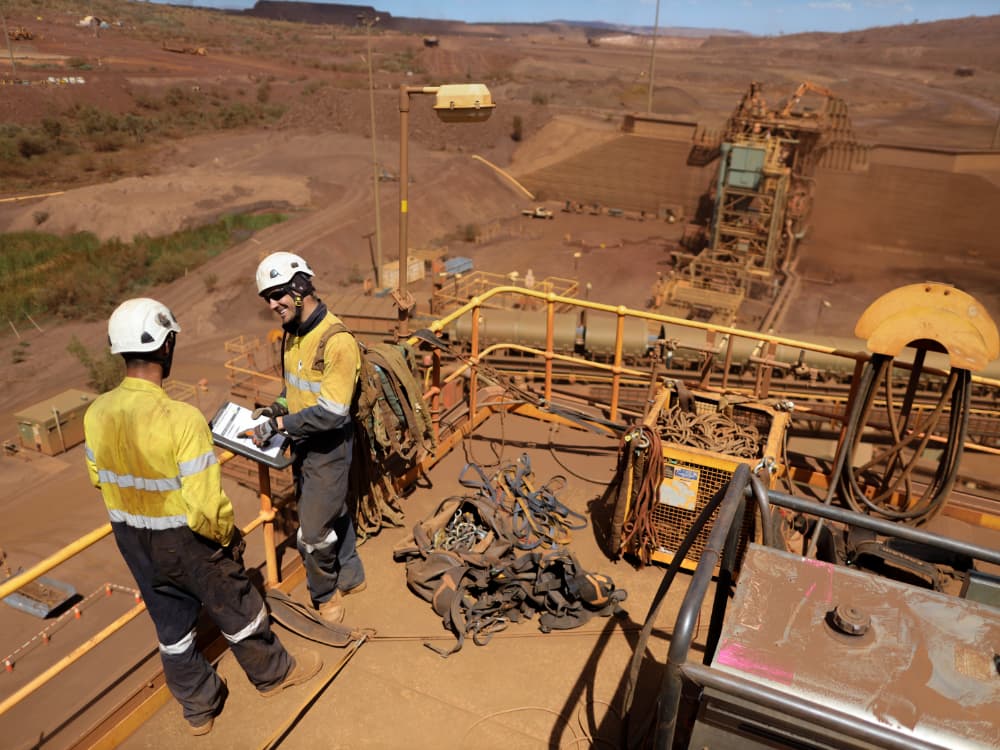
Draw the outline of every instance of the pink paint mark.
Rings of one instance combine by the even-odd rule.
[[[816,559],[808,558],[803,558],[802,562],[807,565],[811,565],[816,567],[825,568],[829,568],[833,566],[828,563]]]
[[[811,584],[805,593],[803,597],[804,599],[808,599],[812,594],[816,587],[815,581],[813,584]]]
[[[750,649],[739,643],[726,643],[720,649],[715,660],[720,664],[731,667],[737,670],[769,679],[785,685],[791,685],[794,680],[794,673],[778,666],[765,663],[761,655],[753,653]]]
[[[819,568],[825,572],[827,583],[825,596],[822,600],[826,603],[832,602],[833,596],[833,587],[834,565],[825,562],[813,559],[804,559],[803,563]],[[812,586],[806,595],[807,599],[812,590]]]

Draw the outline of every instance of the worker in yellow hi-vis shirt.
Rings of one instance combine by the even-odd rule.
[[[323,664],[314,650],[289,655],[270,628],[269,616],[260,593],[251,584],[242,561],[243,544],[230,501],[222,489],[220,471],[207,421],[194,406],[170,399],[161,386],[171,369],[179,326],[169,308],[154,300],[140,297],[123,302],[110,317],[108,329],[111,352],[124,357],[127,375],[118,387],[98,397],[85,413],[86,460],[91,480],[102,492],[117,544],[136,581],[155,626],[167,685],[181,705],[192,735],[208,734],[228,695],[226,685],[196,647],[196,621],[203,605],[228,642],[236,659],[261,695],[267,697],[314,677]]]
[[[364,569],[356,548],[355,531],[347,500],[354,439],[354,425],[350,410],[362,362],[356,339],[316,295],[312,282],[313,272],[304,259],[290,252],[275,252],[260,262],[256,274],[257,291],[283,323],[283,392],[274,403],[253,412],[270,418],[257,426],[254,442],[262,446],[279,430],[291,439],[298,499],[299,529],[296,542],[304,563],[310,597],[321,618],[329,622],[340,622],[344,616],[343,596],[360,592],[366,588]]]

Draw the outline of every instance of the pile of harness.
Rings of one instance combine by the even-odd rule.
[[[538,612],[542,632],[579,627],[596,615],[608,616],[619,612],[628,592],[617,588],[607,575],[585,571],[568,548],[570,531],[585,528],[586,519],[559,501],[555,494],[566,486],[566,479],[558,475],[536,488],[528,455],[524,454],[489,477],[478,464],[466,464],[459,477],[460,484],[473,492],[444,499],[430,516],[415,526],[412,535],[394,548],[394,560],[406,563],[407,582],[412,591],[430,603],[457,641],[447,650],[424,644],[444,657],[459,651],[469,635],[477,645],[486,645],[494,633],[504,630],[509,623],[530,619]]]

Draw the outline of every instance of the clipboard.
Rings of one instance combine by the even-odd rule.
[[[265,446],[257,447],[250,438],[243,437],[242,433],[252,429],[257,425],[267,421],[268,417],[253,418],[251,410],[233,402],[226,401],[219,408],[209,423],[214,444],[236,454],[277,469],[286,468],[293,460],[285,454],[288,443],[286,436],[277,434],[271,438]]]

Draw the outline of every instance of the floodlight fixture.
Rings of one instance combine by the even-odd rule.
[[[405,333],[404,328],[414,302],[407,290],[408,262],[408,126],[410,97],[418,94],[435,96],[434,110],[442,121],[450,123],[461,122],[483,122],[490,117],[495,106],[491,93],[484,83],[450,84],[435,86],[412,86],[400,85],[399,105],[400,119],[400,171],[399,180],[400,202],[399,225],[399,255],[398,286],[392,293],[399,308],[400,334]]]
[[[436,91],[434,109],[440,119],[445,122],[481,122],[487,120],[495,108],[490,91],[485,84],[455,84],[438,86]]]

